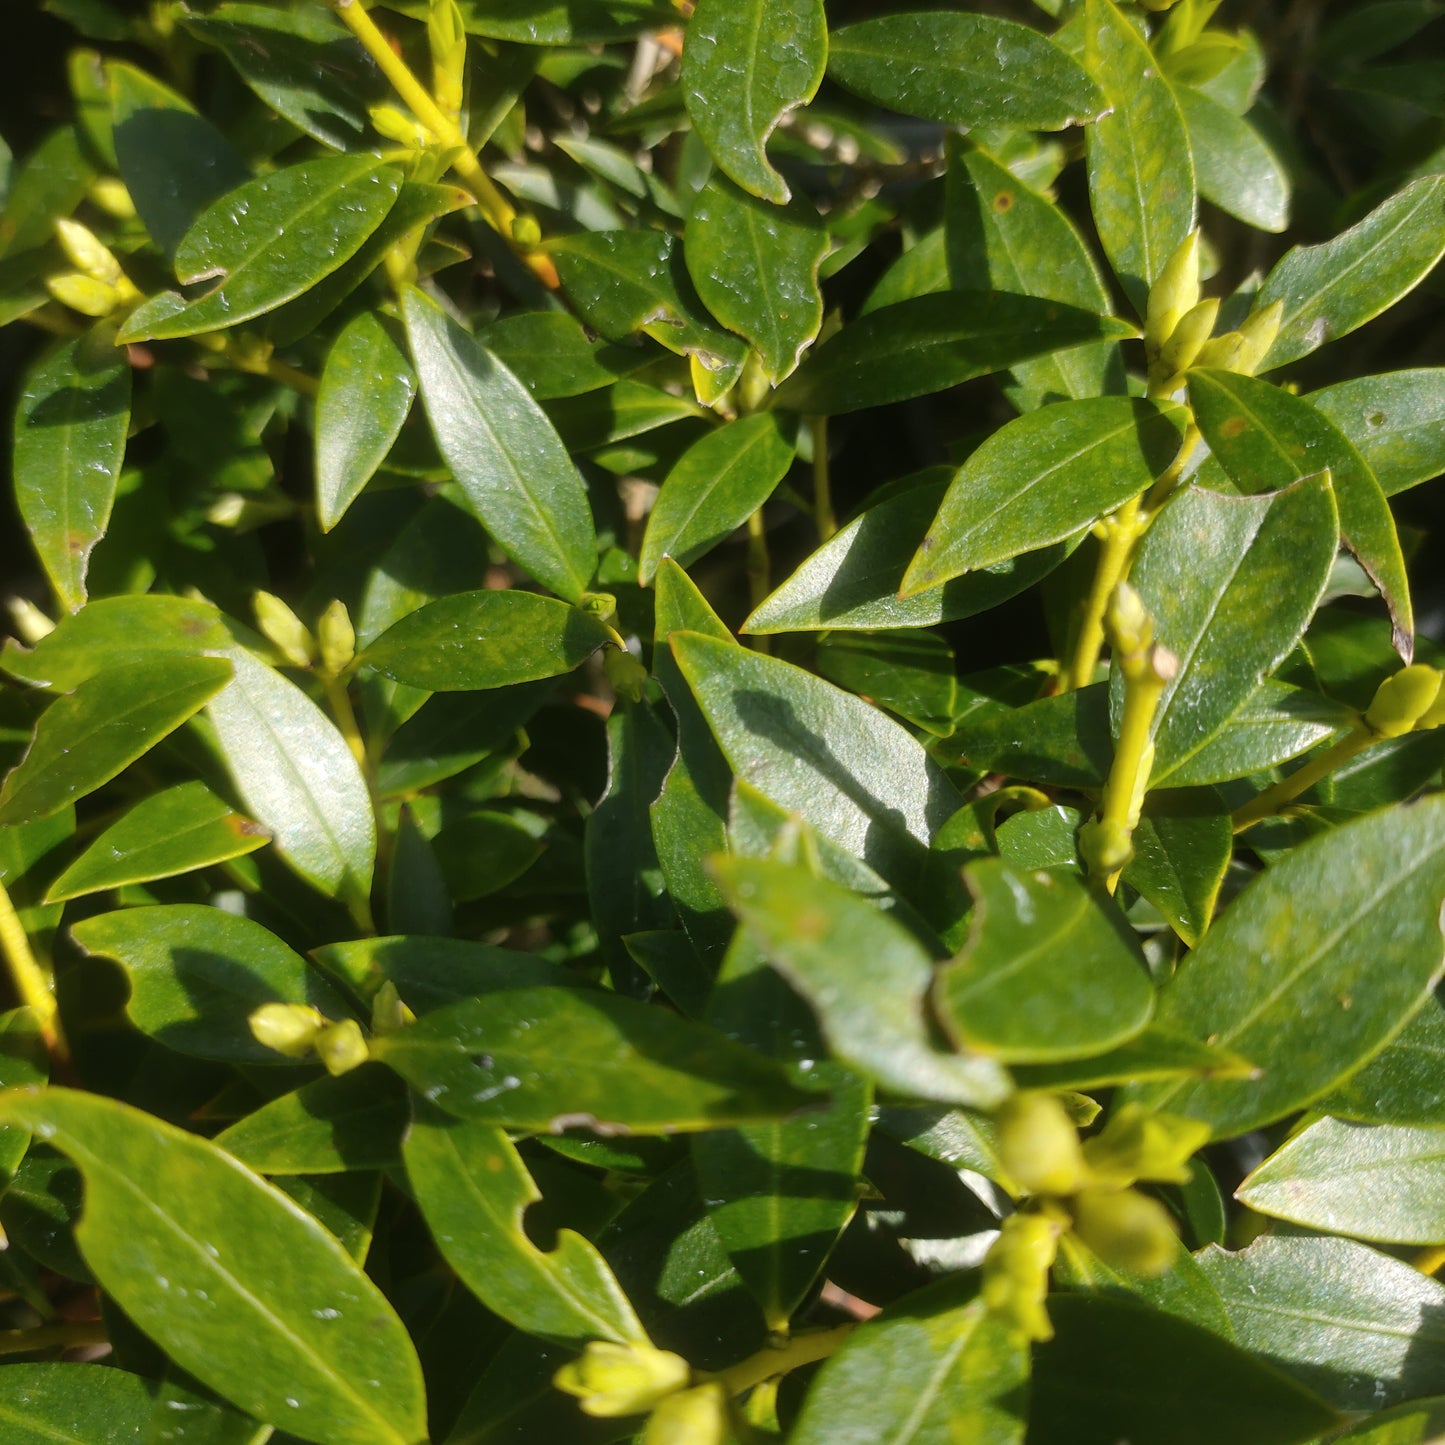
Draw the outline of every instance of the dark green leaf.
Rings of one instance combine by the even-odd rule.
[[[402,298],[407,328],[426,408],[440,448],[482,524],[511,557],[559,595],[574,602],[587,587],[596,566],[596,540],[584,486],[556,431],[522,384],[439,307],[414,288]]]
[[[647,433],[674,422],[700,418],[707,414],[694,400],[642,382],[624,378],[611,386],[576,397],[564,398],[548,403],[544,409],[569,450],[576,452],[592,452],[616,442]]]
[[[92,548],[106,533],[125,450],[131,403],[131,373],[126,354],[115,346],[112,328],[103,324],[89,334],[67,342],[41,360],[27,375],[15,418],[13,468],[16,504],[49,580],[65,609],[74,613],[86,602],[86,575]]]
[[[1139,1088],[1150,1105],[1207,1120],[1219,1136],[1237,1134],[1297,1110],[1383,1047],[1422,1003],[1435,979],[1441,952],[1440,909],[1445,897],[1441,859],[1445,849],[1445,797],[1376,812],[1297,847],[1246,888],[1217,921],[1159,997],[1158,1023],[1241,1053],[1260,1068],[1260,1077],[1240,1082],[1217,1080]]]
[[[290,1201],[204,1140],[103,1097],[54,1088],[42,1096],[18,1091],[3,1095],[0,1117],[29,1126],[70,1157],[86,1179],[86,1208],[76,1232],[81,1251],[103,1289],[181,1366],[248,1414],[335,1445],[414,1445],[425,1436],[425,1405],[420,1367],[405,1329],[384,1297],[333,1238]]]
[[[1233,850],[1233,834],[1229,812],[1219,795],[1212,790],[1204,792],[1155,791],[1148,800],[1132,838],[1133,856],[1123,873],[1123,880],[1144,896],[1165,918],[1187,945],[1194,947],[1209,925]]]
[[[1389,496],[1440,475],[1445,466],[1445,367],[1393,372],[1340,382],[1310,394],[1308,401],[1346,435]]]
[[[51,705],[41,717],[33,740],[23,760],[8,776],[0,793],[0,824],[22,823],[49,815],[102,786],[182,724],[227,685],[233,671],[230,663],[223,658],[170,657],[118,666],[97,674]]]
[[[477,340],[526,386],[538,401],[570,397],[605,388],[654,359],[659,354],[642,346],[617,346],[588,338],[577,319],[560,311],[522,312],[498,319],[477,334]]]
[[[175,876],[250,853],[269,841],[266,830],[237,812],[197,780],[176,785],[141,802],[102,832],[47,890],[47,901],[56,902],[134,883]]]
[[[1075,1235],[1064,1236],[1055,1268],[1060,1283],[1080,1292],[1135,1299],[1204,1328],[1227,1340],[1233,1340],[1233,1329],[1220,1296],[1182,1242],[1175,1242],[1173,1258],[1166,1269],[1156,1274],[1143,1274],[1106,1265]]]
[[[902,113],[965,128],[996,126],[1034,130],[1057,130],[1096,119],[1106,108],[1105,96],[1071,56],[1029,27],[988,16],[943,11],[917,14],[894,14],[847,26],[832,35],[827,67],[832,78],[863,98]]]
[[[1061,786],[1089,788],[1101,786],[1107,777],[1113,754],[1107,686],[1101,683],[1066,693],[1045,697],[1015,708],[992,712],[976,721],[965,717],[943,748],[944,755],[978,769],[1001,772],[1010,777]]]
[[[957,702],[954,652],[938,634],[918,629],[895,630],[832,636],[819,645],[815,666],[820,674],[834,683],[869,699],[930,732],[944,737],[952,731]]]
[[[22,1006],[0,1014],[0,1088],[44,1085],[49,1079],[50,1063],[46,1042],[41,1032],[39,1018],[33,1008]],[[0,1129],[0,1188],[8,1187],[26,1154],[31,1140],[28,1131],[13,1126]]]
[[[683,96],[692,124],[720,169],[748,192],[781,206],[789,200],[789,186],[766,158],[766,141],[789,112],[812,98],[822,79],[828,55],[829,39],[822,0],[700,0],[687,26],[681,77]]]
[[[1247,223],[1265,231],[1283,232],[1288,224],[1290,191],[1289,180],[1283,164],[1251,124],[1205,93],[1188,85],[1179,85],[1175,94],[1185,121],[1196,170],[1200,196]]]
[[[1432,994],[1396,1037],[1340,1085],[1317,1101],[1321,1111],[1368,1123],[1420,1126],[1445,1126],[1445,1003],[1437,994]]]
[[[1037,297],[996,292],[957,291],[903,301],[859,318],[818,349],[776,393],[776,405],[800,412],[835,415],[926,395],[1039,356],[1089,343],[1124,338],[1134,333],[1125,323]]]

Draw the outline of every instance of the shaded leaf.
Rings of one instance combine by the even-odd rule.
[[[152,1411],[152,1384],[137,1375],[100,1365],[51,1361],[8,1364],[0,1368],[0,1423],[12,1445],[91,1445],[95,1441],[140,1441]]]
[[[1123,871],[1122,879],[1154,905],[1187,945],[1194,947],[1208,927],[1233,851],[1233,833],[1228,808],[1215,791],[1179,793],[1171,791],[1152,792],[1131,839],[1134,855]]]
[[[1113,754],[1107,685],[1100,683],[982,715],[977,721],[966,716],[941,749],[944,756],[979,769],[1003,773],[1009,777],[1068,787],[1099,788],[1107,777]]]
[[[1406,1025],[1380,1052],[1318,1101],[1319,1110],[1348,1119],[1380,1124],[1445,1127],[1445,1005],[1437,994],[1431,994]]]

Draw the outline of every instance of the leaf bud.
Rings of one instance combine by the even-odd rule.
[[[1109,598],[1105,619],[1106,634],[1111,648],[1117,653],[1133,655],[1141,654],[1149,647],[1154,635],[1154,622],[1137,591],[1128,582],[1119,582]]]
[[[1208,339],[1201,348],[1193,364],[1198,369],[1214,369],[1237,372],[1239,360],[1244,350],[1244,340],[1238,330]]]
[[[347,608],[340,599],[333,599],[324,610],[317,622],[316,639],[324,672],[333,677],[339,676],[349,667],[355,656],[356,635]]]
[[[285,662],[296,667],[309,667],[316,656],[316,644],[309,631],[287,604],[275,595],[265,591],[257,591],[253,598],[253,608],[259,630],[278,650]]]
[[[450,118],[456,119],[463,109],[466,62],[466,36],[462,18],[456,0],[431,0],[427,24],[428,39],[433,71],[433,94],[439,109]]]
[[[647,1344],[591,1341],[578,1359],[562,1367],[553,1378],[557,1388],[578,1398],[583,1412],[596,1417],[609,1418],[647,1412],[667,1397],[689,1387],[692,1369],[682,1357]]]
[[[1167,1209],[1158,1201],[1133,1189],[1114,1190],[1099,1188],[1082,1191],[1071,1203],[1075,1233],[1107,1265],[1139,1274],[1156,1276],[1168,1268],[1177,1251],[1177,1234]]]
[[[1220,301],[1216,298],[1208,298],[1201,301],[1185,314],[1161,349],[1158,370],[1166,385],[1175,378],[1181,376],[1197,359],[1205,343],[1209,340],[1218,316]]]
[[[1107,876],[1116,873],[1126,866],[1133,855],[1130,830],[1116,819],[1096,819],[1087,823],[1079,830],[1078,839],[1080,856],[1091,876]]]
[[[252,1034],[261,1045],[293,1058],[304,1058],[311,1054],[318,1036],[328,1025],[328,1020],[312,1006],[277,1002],[262,1005],[249,1015],[248,1024]]]
[[[605,651],[604,668],[610,684],[618,695],[632,702],[640,702],[648,674],[642,663],[629,652],[619,648],[608,646]]]
[[[1284,302],[1276,301],[1250,315],[1238,330],[1244,344],[1233,369],[1243,374],[1253,375],[1264,360],[1278,335],[1284,311]]]
[[[1380,685],[1364,717],[1365,724],[1379,737],[1390,738],[1402,736],[1414,730],[1431,713],[1440,695],[1442,678],[1439,671],[1425,664],[1412,664],[1395,673]]]
[[[346,1073],[366,1062],[370,1056],[369,1045],[356,1019],[345,1019],[326,1028],[315,1039],[315,1051],[330,1074],[336,1076]]]
[[[56,623],[33,602],[22,595],[12,594],[5,599],[12,629],[21,642],[32,647],[56,628]]]
[[[583,592],[576,605],[578,609],[604,622],[610,621],[616,615],[616,599],[614,595],[606,592],[589,592]]]
[[[378,1035],[394,1033],[415,1022],[415,1015],[400,997],[395,985],[390,979],[385,979],[372,999],[372,1033]]]
[[[373,128],[383,137],[411,150],[424,150],[431,142],[430,132],[417,120],[393,104],[386,102],[369,107],[368,114]]]
[[[1003,1220],[999,1235],[984,1259],[980,1295],[988,1311],[1028,1339],[1046,1342],[1053,1333],[1044,1304],[1048,1290],[1048,1275],[1055,1257],[1061,1224],[1046,1213],[1014,1214]]]
[[[515,244],[524,249],[530,249],[541,244],[542,238],[541,227],[535,216],[519,212],[512,220],[511,225],[512,238]]]
[[[1158,354],[1181,320],[1199,301],[1199,251],[1200,233],[1196,228],[1183,241],[1166,263],[1150,290],[1146,309],[1145,332],[1146,350],[1151,357]]]
[[[1139,1104],[1127,1104],[1115,1111],[1102,1132],[1084,1144],[1083,1151],[1090,1176],[1099,1183],[1123,1186],[1140,1179],[1182,1184],[1190,1177],[1189,1159],[1211,1138],[1209,1124],[1183,1116],[1148,1112]]]
[[[724,1445],[731,1437],[727,1392],[720,1381],[712,1381],[665,1397],[652,1412],[640,1445]]]
[[[62,250],[72,265],[79,271],[94,280],[113,287],[118,286],[123,274],[115,256],[86,226],[72,220],[60,218],[55,221],[56,234]]]
[[[87,192],[87,198],[102,211],[118,220],[129,220],[137,216],[134,203],[124,182],[115,177],[100,177],[92,182]]]
[[[1087,1173],[1077,1130],[1063,1105],[1049,1093],[1022,1093],[1009,1098],[996,1114],[999,1158],[1006,1172],[1024,1193],[1060,1196],[1071,1194],[1083,1184]]]

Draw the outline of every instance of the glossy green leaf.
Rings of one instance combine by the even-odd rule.
[[[20,764],[8,775],[0,792],[0,824],[22,823],[50,815],[103,785],[181,725],[226,686],[233,670],[226,659],[170,657],[118,666],[97,674],[52,704],[40,718],[33,741]]]
[[[643,32],[676,21],[675,12],[661,0],[459,0],[465,29],[471,34],[539,46],[563,46],[600,43],[635,38]],[[412,8],[425,15],[423,0],[412,0],[396,8]]]
[[[125,449],[131,402],[131,371],[125,353],[114,346],[112,328],[103,325],[44,356],[26,376],[14,424],[13,472],[16,504],[46,574],[64,609],[74,612],[86,602],[86,575],[92,549],[107,531]]]
[[[1328,476],[1317,476],[1262,496],[1232,497],[1192,487],[1174,495],[1143,540],[1129,578],[1154,619],[1156,638],[1180,660],[1177,674],[1166,683],[1155,714],[1152,786],[1162,786],[1220,732],[1298,642],[1323,592],[1336,552],[1335,508]],[[1116,670],[1113,685],[1116,709],[1123,687]]]
[[[1113,747],[1108,714],[1108,688],[1101,683],[984,715],[977,721],[966,717],[943,746],[943,756],[979,769],[1001,772],[1011,777],[1060,786],[1090,788],[1102,786],[1112,761]]]
[[[952,647],[935,633],[918,629],[894,629],[863,633],[842,633],[830,637],[818,647],[815,666],[821,676],[942,737],[952,731],[957,704],[956,661]]]
[[[1068,216],[1050,198],[1029,186],[987,151],[957,137],[949,137],[945,197],[947,271],[950,284],[961,289],[980,287],[986,277],[989,289],[1046,297],[1102,315],[1111,305],[1094,260]],[[1078,347],[1012,366],[1011,398],[1024,412],[1052,400],[1089,397],[1123,389],[1116,345]]]
[[[1104,1264],[1076,1235],[1066,1235],[1060,1242],[1060,1251],[1054,1268],[1059,1283],[1079,1292],[1140,1300],[1158,1310],[1196,1324],[1225,1339],[1233,1340],[1233,1330],[1221,1299],[1181,1240],[1175,1242],[1173,1258],[1164,1270],[1156,1274],[1144,1274]]]
[[[1149,487],[1174,459],[1184,436],[1183,410],[1119,396],[1057,403],[1006,424],[974,451],[952,481],[928,533],[903,578],[901,593],[910,597],[968,572],[985,569],[1069,538]]]
[[[1251,124],[1205,93],[1188,85],[1179,85],[1175,93],[1187,130],[1196,170],[1199,195],[1248,224],[1267,232],[1283,232],[1289,221],[1290,182],[1285,167]]]
[[[648,1337],[607,1263],[588,1240],[570,1228],[559,1230],[553,1248],[544,1251],[531,1241],[524,1227],[524,1212],[543,1197],[519,1153],[501,1128],[475,1120],[461,1120],[424,1107],[412,1122],[403,1149],[407,1178],[437,1246],[466,1286],[493,1311],[527,1333],[578,1345],[592,1339],[646,1343]]]
[[[1318,246],[1292,248],[1274,267],[1258,292],[1257,307],[1280,301],[1285,306],[1280,330],[1260,369],[1285,366],[1375,318],[1421,282],[1445,252],[1445,176],[1428,176],[1412,182],[1347,231]]]
[[[434,303],[413,288],[402,298],[408,336],[417,368],[422,395],[439,446],[474,511],[499,545],[532,575],[570,602],[577,600],[590,581],[596,565],[596,540],[584,486],[557,433],[523,385]]]
[[[568,449],[574,452],[594,452],[609,445],[650,432],[675,422],[701,418],[707,414],[694,400],[629,378],[625,378],[607,388],[550,402],[544,408]]]
[[[50,1074],[50,1062],[46,1041],[42,1035],[38,1016],[33,1008],[21,1006],[0,1014],[0,1087],[9,1088],[46,1084]],[[31,1141],[28,1131],[13,1126],[0,1129],[0,1187],[8,1187],[27,1152]]]
[[[1367,1123],[1418,1126],[1445,1126],[1445,1014],[1445,1004],[1437,994],[1430,995],[1406,1025],[1380,1052],[1317,1102],[1320,1111]]]
[[[343,328],[328,352],[316,401],[315,426],[317,509],[323,531],[333,528],[376,471],[392,447],[410,410],[417,382],[407,358],[377,312],[361,312]]]
[[[538,401],[576,396],[607,387],[654,359],[659,354],[643,347],[618,346],[589,338],[576,318],[559,311],[523,312],[500,318],[477,333],[477,340],[526,386]]]
[[[681,77],[683,96],[692,124],[720,169],[746,191],[781,206],[789,200],[789,186],[766,157],[766,141],[789,112],[812,98],[822,79],[828,55],[829,39],[822,0],[700,0],[687,26]]]
[[[56,902],[134,883],[175,876],[250,853],[268,842],[267,830],[237,812],[197,780],[171,787],[142,801],[102,832],[47,890],[47,901]]]
[[[1019,1445],[1026,1434],[1029,1352],[1021,1336],[995,1318],[955,1280],[907,1296],[858,1330],[825,1364],[788,1439],[798,1445],[861,1445],[864,1441],[898,1445],[941,1445],[951,1439],[965,1439],[978,1445]]]
[[[932,467],[916,484],[862,512],[810,557],[750,615],[741,630],[756,635],[793,631],[922,627],[984,613],[1028,588],[1061,564],[1071,547],[1062,543],[953,580],[914,597],[900,599],[898,594],[907,566],[926,533],[952,477],[952,469]]]
[[[1203,370],[1190,374],[1189,393],[1201,431],[1221,466],[1248,492],[1279,488],[1328,468],[1339,513],[1340,534],[1387,602],[1395,625],[1396,645],[1408,662],[1413,646],[1413,616],[1408,579],[1395,524],[1380,485],[1344,434],[1308,403],[1267,382],[1226,372]]]
[[[898,884],[910,877],[933,832],[962,805],[958,794],[920,745],[900,726],[858,698],[791,665],[703,635],[683,632],[671,635],[672,653],[733,771],[784,808],[796,812],[823,835]]]
[[[1012,1070],[1020,1088],[1083,1091],[1129,1082],[1186,1077],[1217,1077],[1246,1078],[1254,1074],[1254,1065],[1237,1055],[1203,1044],[1186,1035],[1150,1024],[1128,1041],[1095,1057],[1050,1064],[1022,1065]]]
[[[307,291],[353,256],[390,211],[403,182],[399,172],[364,155],[310,160],[243,184],[209,205],[178,244],[175,255],[176,274],[183,286],[216,280],[217,285],[191,301],[168,291],[144,303],[126,320],[119,337],[124,342],[186,337],[235,325],[274,309]]]
[[[1418,1396],[1440,1393],[1445,1380],[1444,1286],[1399,1261],[1355,1241],[1336,1238],[1265,1236],[1245,1250],[1232,1254],[1212,1246],[1199,1255],[1200,1264],[1225,1303],[1240,1345],[1290,1374],[1341,1410],[1364,1411],[1381,1409]]]
[[[406,1088],[391,1072],[376,1066],[364,1066],[343,1074],[314,1080],[261,1106],[217,1135],[214,1142],[259,1175],[324,1175],[395,1168],[401,1163],[401,1140],[412,1116]]]
[[[832,35],[827,68],[832,79],[867,100],[905,114],[960,127],[1000,126],[1034,130],[1059,130],[1095,119],[1107,108],[1104,94],[1072,57],[1030,27],[988,16],[942,11],[891,15],[846,26]]]
[[[1445,1243],[1445,1201],[1439,1187],[1445,1151],[1445,1129],[1369,1125],[1324,1118],[1292,1137],[1252,1172],[1235,1192],[1240,1201],[1259,1212],[1313,1229],[1375,1241],[1421,1245]]]
[[[1216,792],[1180,792],[1168,791],[1151,793],[1132,838],[1133,856],[1123,871],[1123,880],[1156,907],[1184,942],[1193,948],[1208,927],[1233,851],[1233,834],[1228,809]]]
[[[609,638],[606,626],[592,614],[539,594],[507,589],[457,593],[431,603],[401,619],[369,646],[363,655],[364,663],[405,684],[434,691],[458,691],[495,688],[558,675],[572,670]]]
[[[958,956],[940,970],[933,996],[942,1024],[959,1045],[1010,1062],[1041,1062],[1100,1053],[1125,1041],[1145,1027],[1153,1006],[1153,989],[1136,943],[1121,917],[1097,900],[1081,882],[1055,872],[1025,872],[995,858],[967,864],[963,875],[974,900],[968,941]]]
[[[836,415],[942,391],[960,383],[1044,355],[1088,343],[1119,339],[1134,334],[1125,323],[1042,298],[998,292],[958,291],[903,301],[864,315],[819,347],[775,395],[776,405],[799,412]]]
[[[376,851],[376,829],[370,798],[358,763],[338,730],[300,688],[241,648],[229,651],[235,669],[231,683],[211,700],[207,712],[237,794],[250,815],[270,832],[274,848],[300,875],[326,891],[338,891],[349,900],[364,899],[369,891]]]
[[[769,412],[740,418],[706,435],[687,450],[668,474],[653,505],[641,551],[639,579],[644,585],[651,582],[663,557],[670,556],[681,566],[687,566],[728,536],[764,503],[792,465],[794,452],[777,417]]]
[[[696,297],[684,263],[682,248],[667,232],[639,230],[586,233],[563,238],[549,246],[567,294],[585,322],[609,340],[621,341],[641,331],[678,355],[696,357],[700,366],[714,375],[716,385],[724,387],[738,376],[747,351],[740,339],[713,325]]]
[[[141,1442],[152,1411],[152,1383],[137,1375],[98,1364],[51,1362],[29,1362],[0,1366],[0,1420],[8,1442],[18,1445],[91,1445],[95,1442]]]
[[[255,1040],[246,1021],[252,1011],[269,1002],[311,1004],[333,1020],[348,1016],[346,1004],[322,975],[260,924],[217,908],[186,904],[122,909],[83,920],[72,927],[73,935],[87,952],[114,958],[124,969],[132,991],[126,1010],[137,1027],[178,1051],[202,1057],[270,1064],[284,1063],[284,1057]]]
[[[1220,1137],[1244,1132],[1302,1107],[1383,1047],[1422,1004],[1438,973],[1442,949],[1439,911],[1445,898],[1441,860],[1445,850],[1445,797],[1376,812],[1298,846],[1250,884],[1225,911],[1159,996],[1158,1023],[1245,1055],[1261,1069],[1258,1079],[1139,1087],[1149,1105],[1207,1120]]]
[[[685,262],[700,299],[722,324],[747,339],[759,354],[767,378],[776,385],[795,369],[806,346],[816,337],[823,318],[823,304],[818,285],[818,268],[828,250],[828,232],[810,202],[799,197],[784,207],[759,200],[716,175],[698,192],[688,224]]]
[[[811,1005],[832,1055],[892,1092],[988,1109],[1008,1093],[1007,1077],[997,1063],[982,1057],[942,1051],[933,1041],[926,1007],[934,972],[931,957],[910,933],[865,899],[800,867],[769,860],[732,857],[715,859],[713,867],[730,905],[763,955]]]
[[[1195,172],[1188,131],[1177,99],[1143,36],[1112,0],[1086,0],[1086,66],[1103,91],[1111,110],[1086,130],[1091,208],[1103,247],[1136,310],[1143,315],[1149,289],[1169,259],[1191,231],[1195,221]]]
[[[1048,1306],[1056,1337],[1035,1350],[1028,1438],[1032,1445],[1116,1445],[1119,1440],[1168,1442],[1172,1445],[1212,1445],[1223,1437],[1242,1445],[1302,1445],[1339,1424],[1339,1418],[1325,1403],[1252,1355],[1198,1325],[1144,1305],[1097,1295],[1055,1295]]]
[[[1387,497],[1445,473],[1445,368],[1422,368],[1342,381],[1310,394],[1309,403],[1343,432],[1365,461]]]
[[[385,1298],[334,1239],[289,1200],[206,1141],[126,1106],[94,1095],[55,1088],[43,1094],[15,1090],[0,1098],[0,1119],[26,1125],[70,1157],[86,1180],[86,1207],[75,1234],[87,1263],[104,1290],[181,1366],[242,1410],[306,1438],[341,1445],[415,1445],[425,1437],[425,1405],[420,1367],[407,1332]]]
[[[224,194],[246,183],[251,173],[229,140],[208,120],[198,114],[188,101],[149,75],[124,62],[112,61],[105,67],[111,98],[114,140],[119,173],[152,240],[168,260],[173,260],[179,242],[206,208]]]
[[[576,1125],[641,1133],[685,1132],[776,1117],[808,1104],[809,1096],[793,1089],[779,1067],[701,1025],[609,992],[553,987],[523,987],[498,991],[443,1008],[401,1031],[373,1040],[372,1055],[397,1071],[427,1099],[455,1116],[514,1129],[555,1130]]]

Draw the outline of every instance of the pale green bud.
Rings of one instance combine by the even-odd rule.
[[[1252,313],[1238,330],[1243,342],[1240,355],[1233,369],[1243,374],[1253,375],[1268,353],[1278,335],[1284,311],[1284,302],[1276,301],[1262,309]]]
[[[304,1058],[312,1053],[318,1037],[329,1021],[312,1006],[277,1002],[262,1005],[249,1015],[248,1024],[252,1034],[261,1045],[293,1058]]]
[[[320,1033],[315,1040],[315,1051],[330,1074],[337,1077],[367,1062],[370,1056],[369,1046],[359,1024],[352,1018],[331,1025]]]
[[[317,623],[316,636],[322,667],[332,677],[340,676],[354,660],[356,639],[354,628],[345,604],[339,599],[333,599],[323,611]]]
[[[126,220],[134,218],[136,214],[134,203],[126,186],[120,179],[113,177],[100,177],[92,182],[87,192],[87,198],[97,207],[115,219]]]
[[[557,1388],[578,1398],[583,1412],[598,1417],[609,1418],[647,1412],[668,1396],[687,1388],[691,1382],[691,1368],[682,1357],[647,1344],[591,1341],[578,1359],[562,1367],[553,1378]]]
[[[1159,369],[1162,377],[1170,379],[1180,376],[1196,361],[1205,343],[1209,340],[1218,316],[1221,302],[1216,298],[1208,298],[1199,302],[1184,315],[1160,350]]]
[[[1115,587],[1108,601],[1105,617],[1105,632],[1111,649],[1118,654],[1142,654],[1151,644],[1154,634],[1154,622],[1136,589],[1127,582],[1120,581]]]
[[[13,630],[18,638],[27,645],[33,646],[55,629],[56,623],[27,597],[16,594],[6,597],[6,606]]]
[[[1027,1340],[1047,1341],[1053,1333],[1044,1304],[1048,1290],[1048,1274],[1055,1258],[1061,1225],[1046,1213],[1014,1214],[1003,1221],[999,1235],[984,1260],[980,1295],[988,1312],[1019,1331]]]
[[[525,213],[518,213],[511,222],[512,239],[516,245],[525,249],[530,249],[540,245],[542,240],[542,233],[540,225],[536,217]]]
[[[454,119],[459,116],[463,108],[467,42],[462,16],[455,0],[431,0],[428,16],[428,39],[433,68],[433,89],[435,101],[444,114]]]
[[[1175,1258],[1178,1238],[1170,1214],[1160,1202],[1135,1190],[1090,1189],[1076,1196],[1071,1205],[1075,1231],[1086,1246],[1105,1263],[1137,1274],[1154,1275],[1162,1273]]]
[[[1211,1130],[1207,1123],[1182,1116],[1148,1112],[1139,1104],[1127,1104],[1114,1113],[1104,1130],[1082,1147],[1090,1176],[1098,1182],[1113,1185],[1128,1185],[1140,1179],[1183,1184],[1190,1177],[1189,1159],[1209,1141]]]
[[[57,301],[80,314],[96,318],[108,316],[121,304],[121,294],[115,286],[78,272],[70,272],[50,277],[45,280],[46,288]]]
[[[1081,859],[1091,876],[1106,876],[1116,873],[1128,864],[1133,855],[1130,829],[1115,819],[1096,819],[1085,824],[1079,831],[1078,840]]]
[[[276,648],[286,662],[297,667],[309,667],[316,655],[316,644],[310,632],[284,601],[269,592],[259,591],[253,596],[253,608],[259,630]]]
[[[402,1000],[393,982],[387,978],[372,998],[372,1033],[379,1035],[397,1032],[415,1021],[415,1014]]]
[[[1003,1104],[996,1115],[999,1157],[1005,1171],[1024,1193],[1057,1196],[1071,1194],[1085,1182],[1084,1157],[1076,1128],[1062,1104],[1051,1095],[1038,1093],[1016,1094]]]
[[[724,1445],[731,1437],[727,1392],[721,1382],[713,1381],[666,1397],[654,1408],[642,1437],[642,1445]]]
[[[1413,731],[1432,711],[1440,695],[1442,678],[1440,672],[1426,664],[1413,664],[1402,669],[1388,678],[1380,685],[1364,718],[1365,723],[1376,735],[1386,738],[1398,737]]]
[[[1236,331],[1211,338],[1204,343],[1193,363],[1196,368],[1238,371],[1238,362],[1244,351],[1244,340],[1240,333]]]
[[[610,621],[616,615],[616,599],[614,595],[606,592],[583,592],[576,605],[579,609],[604,622]]]
[[[115,256],[87,227],[70,219],[60,218],[55,221],[55,231],[62,250],[73,266],[85,275],[108,286],[117,287],[124,275]]]
[[[1186,313],[1194,307],[1200,299],[1199,266],[1200,232],[1196,229],[1190,233],[1169,259],[1150,289],[1146,311],[1145,334],[1146,349],[1151,356],[1157,355]]]
[[[382,136],[410,150],[423,150],[431,143],[431,134],[420,122],[393,104],[386,102],[369,107],[368,114],[373,127]]]

